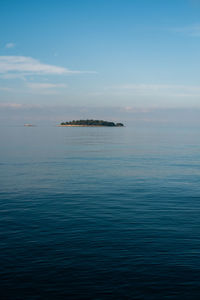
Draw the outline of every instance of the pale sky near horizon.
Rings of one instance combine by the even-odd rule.
[[[122,107],[129,111],[135,107],[148,108],[169,108],[200,107],[200,0],[170,0],[166,1],[158,0],[95,0],[58,0],[33,0],[28,1],[16,0],[0,0],[0,108],[11,108],[47,106],[116,107]]]

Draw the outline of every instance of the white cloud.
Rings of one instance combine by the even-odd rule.
[[[138,92],[149,92],[149,91],[153,92],[168,91],[166,90],[177,91],[185,91],[193,93],[200,93],[200,86],[181,85],[177,85],[159,84],[126,84],[124,85],[117,86],[115,87],[110,87],[113,89],[128,90],[132,90]]]
[[[91,73],[89,72],[74,70],[70,70],[66,68],[42,63],[38,60],[31,57],[19,56],[0,56],[0,73],[6,74],[9,73],[21,73],[24,75],[31,75],[35,74],[40,75],[45,75],[50,74],[55,75],[70,74]]]
[[[6,87],[0,87],[0,91],[12,91],[12,88]]]
[[[15,47],[15,43],[10,43],[12,42],[8,43],[5,45],[5,48],[9,48],[7,49],[14,48]]]
[[[122,107],[122,111],[124,111],[128,113],[147,113],[151,111],[152,111],[153,108],[136,107],[130,106],[124,106],[126,107]]]
[[[124,85],[118,86],[117,88],[121,89],[130,90],[143,91],[148,90],[155,91],[159,90],[168,89],[175,86],[171,85],[166,85],[150,84],[126,84]]]
[[[170,89],[174,89],[186,87],[182,85],[177,85],[159,84],[125,84],[123,85],[122,85],[115,87],[119,89],[134,90],[149,90],[154,91]],[[199,88],[200,90],[200,87]]]
[[[185,26],[186,27],[173,28],[173,31],[178,33],[190,36],[196,37],[200,37],[200,24],[193,24],[195,25]]]
[[[66,84],[56,83],[39,83],[35,82],[33,83],[27,83],[26,85],[31,91],[33,93],[45,95],[53,95],[58,94],[62,91],[59,90],[67,87],[67,85]]]
[[[68,86],[65,84],[61,84],[45,83],[28,83],[27,86],[33,89],[43,89],[41,90],[45,89],[46,91],[46,89],[61,88],[65,88]]]
[[[17,79],[26,80],[26,78],[24,74],[20,73],[7,73],[5,74],[0,74],[0,78],[5,79]]]
[[[187,98],[191,97],[196,98],[200,98],[200,86],[184,85],[180,85],[160,84],[126,84],[117,86],[109,87],[106,89],[109,90],[109,94],[115,95],[119,95],[141,97],[165,97],[163,98],[170,97],[176,98],[178,99],[183,98]]]
[[[15,103],[0,103],[0,108],[22,108],[23,106],[23,104]]]

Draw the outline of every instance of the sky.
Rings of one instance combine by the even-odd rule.
[[[69,111],[68,116],[106,116],[108,111],[112,114],[117,111],[117,119],[123,111],[123,118],[130,117],[130,113],[164,110],[168,111],[180,109],[200,110],[200,0],[77,0],[28,0],[0,0],[0,117],[9,115],[14,121],[13,115],[17,114],[19,119],[29,111],[38,116],[38,110],[49,112],[56,111],[58,117],[65,117],[62,111]]]

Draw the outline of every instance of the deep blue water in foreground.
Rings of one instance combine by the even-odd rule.
[[[0,155],[0,275],[0,291],[1,299],[95,299],[200,299],[200,130],[195,128],[149,127],[101,128],[15,127],[0,127],[1,142]]]

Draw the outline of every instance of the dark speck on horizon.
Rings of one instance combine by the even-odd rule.
[[[86,127],[93,126],[99,126],[116,127],[122,127],[125,125],[121,123],[116,123],[109,121],[99,120],[87,119],[85,120],[76,120],[65,122],[63,122],[59,125],[62,126],[88,126]]]

